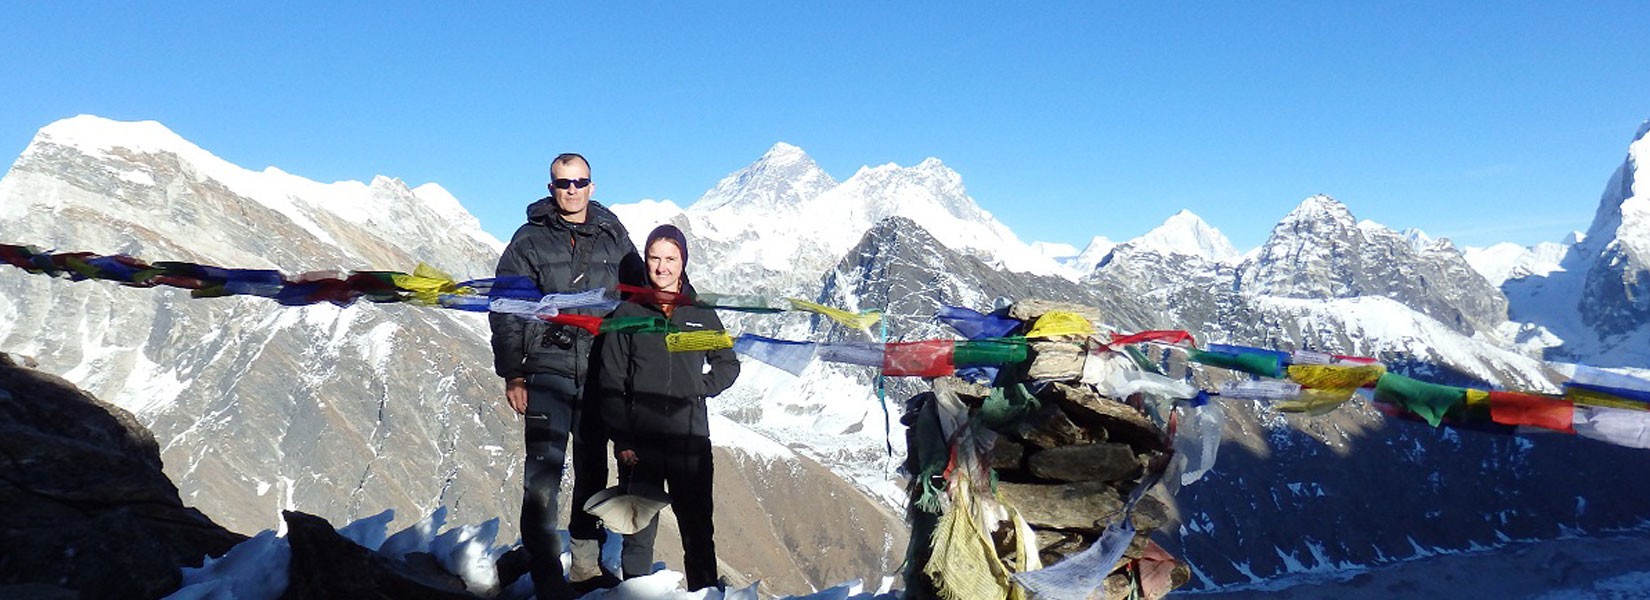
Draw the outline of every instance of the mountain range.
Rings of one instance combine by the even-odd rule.
[[[948,336],[930,317],[944,304],[988,310],[1018,298],[1043,297],[1091,305],[1120,330],[1188,329],[1201,341],[1375,356],[1399,371],[1437,382],[1551,391],[1572,362],[1650,373],[1650,194],[1638,187],[1637,167],[1650,148],[1642,126],[1602,195],[1592,228],[1558,245],[1472,249],[1356,219],[1350,208],[1325,195],[1308,198],[1280,220],[1261,247],[1241,253],[1215,228],[1185,210],[1142,237],[1118,243],[1099,236],[1084,249],[1023,242],[966,194],[961,177],[938,160],[863,168],[839,183],[796,146],[780,143],[687,206],[647,201],[611,206],[638,239],[656,223],[673,222],[689,234],[694,284],[701,290],[804,298],[845,309],[883,309],[890,341]],[[178,292],[51,280],[0,269],[0,345],[133,412],[155,435],[182,497],[236,532],[279,526],[280,509],[300,509],[342,523],[390,508],[411,516],[449,505],[456,523],[499,517],[513,530],[520,445],[512,415],[497,401],[483,321],[464,314],[399,305],[282,307],[261,299],[192,300]],[[1176,497],[1179,536],[1165,541],[1195,568],[1194,587],[1212,587],[1643,524],[1646,484],[1589,485],[1608,476],[1602,466],[1635,460],[1631,451],[1558,436],[1506,438],[1393,423],[1359,400],[1329,416],[1303,418],[1247,403],[1227,403],[1227,442],[1214,472]],[[9,243],[284,271],[409,269],[422,261],[462,278],[488,276],[500,247],[451,196],[434,184],[412,188],[394,178],[320,185],[272,168],[257,173],[226,163],[155,124],[76,117],[44,127],[0,182],[0,238]],[[755,502],[747,510],[718,510],[719,529],[771,532],[772,547],[723,555],[731,570],[799,592],[895,569],[904,546],[898,412],[901,400],[925,387],[908,377],[879,382],[864,368],[816,363],[797,376],[748,360],[738,385],[715,400],[719,491]],[[728,329],[790,339],[863,339],[814,315],[728,315]],[[1225,375],[1192,370],[1184,374],[1205,385]],[[814,558],[781,548],[838,548]]]

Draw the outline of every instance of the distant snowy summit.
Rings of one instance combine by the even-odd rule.
[[[922,224],[937,240],[949,247],[1010,270],[1047,274],[1064,273],[1056,261],[1025,243],[968,195],[960,175],[933,157],[908,167],[892,163],[863,167],[844,181],[836,181],[799,147],[781,142],[769,149],[757,161],[729,175],[688,207],[670,215],[675,203],[650,201],[613,207],[633,232],[645,232],[655,224],[678,220],[715,248],[713,255],[774,273],[823,268],[842,256],[875,224],[893,216],[905,217]]]
[[[304,246],[308,239],[321,246],[336,247],[378,261],[403,253],[433,264],[460,265],[441,256],[442,252],[495,257],[503,243],[482,230],[477,219],[450,193],[435,182],[413,187],[394,177],[376,176],[369,182],[349,181],[320,183],[270,167],[254,172],[219,158],[154,121],[124,122],[86,115],[60,120],[42,128],[13,165],[0,196],[0,220],[32,221],[68,211],[139,224],[165,246],[194,248],[219,261],[248,266],[266,266],[269,253],[259,241],[278,233],[291,245]],[[345,268],[411,269],[414,264],[313,264],[294,260],[273,265],[284,269]],[[217,218],[226,203],[238,205],[254,228]],[[138,239],[107,240],[80,238],[80,243],[101,242],[95,249],[107,251],[131,248]],[[75,170],[81,179],[70,183],[56,178],[50,168]],[[198,190],[194,195],[169,193],[169,186]],[[27,228],[42,235],[56,227]],[[106,201],[110,196],[128,200],[117,204]],[[11,240],[52,245],[47,240]]]

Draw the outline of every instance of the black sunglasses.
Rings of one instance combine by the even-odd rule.
[[[590,178],[566,179],[568,178],[556,178],[550,183],[554,188],[565,190],[571,188],[583,189],[589,186],[592,182]]]

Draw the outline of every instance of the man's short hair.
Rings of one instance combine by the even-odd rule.
[[[587,159],[580,154],[576,153],[561,153],[550,162],[552,167],[557,164],[567,165],[571,164],[576,160],[583,163],[588,171],[590,170],[590,165]]]

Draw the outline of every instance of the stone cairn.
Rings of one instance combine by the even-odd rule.
[[[1154,493],[1135,494],[1137,488],[1156,484],[1172,457],[1169,435],[1141,409],[1141,398],[1108,398],[1080,380],[1087,355],[1084,335],[1030,340],[1028,362],[1004,367],[996,382],[999,387],[1021,383],[1035,392],[1035,407],[1006,422],[991,423],[990,443],[975,445],[978,462],[987,463],[994,477],[995,501],[1018,512],[1035,535],[1035,549],[1044,567],[1051,567],[1095,544],[1109,525],[1128,514],[1137,533],[1090,599],[1157,598],[1189,581],[1190,567],[1168,555],[1148,537],[1169,521],[1169,507]],[[979,418],[992,401],[992,389],[951,376],[932,379],[933,390],[908,399],[903,420],[908,427],[906,467],[912,478],[908,514],[912,523],[911,549],[906,572],[907,598],[961,600],[986,593],[939,580],[954,576],[942,570],[931,577],[924,572],[933,558],[935,533],[942,510],[922,499],[925,478],[932,489],[947,485],[934,474],[933,464],[957,464],[957,451],[918,439],[919,421],[944,411],[942,398],[960,400],[971,419]],[[1068,303],[1028,300],[1009,307],[1006,314],[1027,324],[1052,311],[1078,313],[1093,323],[1101,323],[1098,309]],[[1012,522],[981,523],[996,546],[996,558],[1010,575],[1022,561]],[[1036,598],[1018,585],[1007,588],[1006,598]],[[1124,510],[1130,496],[1139,496],[1131,511]]]

